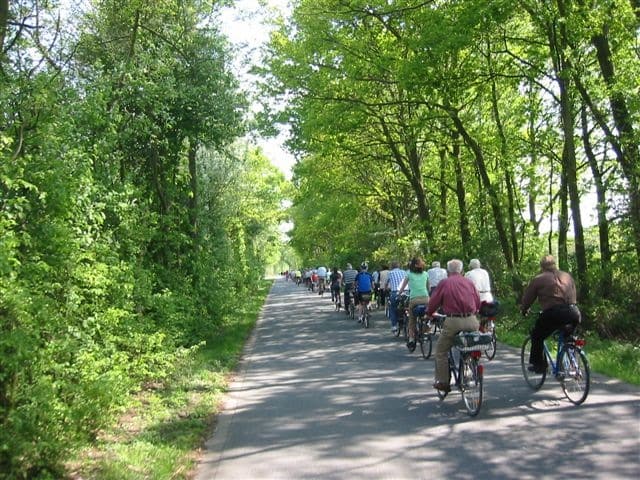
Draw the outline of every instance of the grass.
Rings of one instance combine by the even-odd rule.
[[[189,364],[182,367],[172,382],[165,385],[150,386],[132,399],[127,410],[113,428],[102,433],[95,444],[79,452],[76,458],[68,463],[69,479],[98,480],[189,479],[193,477],[199,450],[211,433],[220,402],[227,388],[230,375],[236,365],[245,342],[257,319],[270,285],[267,281],[261,290],[252,295],[244,312],[234,316],[233,328],[229,328],[206,345]],[[593,371],[640,386],[640,348],[634,345],[602,340],[592,335],[586,335],[587,341],[586,351]],[[516,313],[504,312],[497,319],[497,333],[501,342],[519,348],[533,321],[529,318],[525,323]]]
[[[210,339],[186,364],[181,366],[172,380],[162,385],[150,385],[132,398],[126,411],[121,415],[117,424],[107,431],[101,432],[94,444],[80,451],[67,463],[68,479],[98,480],[188,479],[193,477],[198,451],[211,433],[221,400],[228,387],[230,376],[236,366],[245,343],[256,322],[271,282],[264,282],[261,289],[254,292],[248,299],[243,312],[234,312],[233,323]]]

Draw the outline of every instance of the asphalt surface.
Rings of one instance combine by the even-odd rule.
[[[522,378],[518,350],[499,344],[495,360],[484,362],[484,402],[477,418],[467,416],[460,394],[454,391],[441,402],[432,388],[434,359],[423,360],[418,349],[411,355],[401,339],[393,337],[382,311],[373,312],[374,328],[364,329],[342,312],[335,312],[328,293],[323,298],[291,283],[277,279],[272,288],[225,401],[214,432],[201,455],[196,480],[249,479],[421,479],[442,478],[465,479],[514,479],[567,478],[640,479],[640,388],[598,375],[592,377],[591,391],[585,403],[577,408],[567,401],[557,381],[549,378],[539,392],[532,392]]]

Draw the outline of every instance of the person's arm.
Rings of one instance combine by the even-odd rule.
[[[405,277],[402,281],[399,287],[398,292],[398,296],[402,294],[402,293],[406,287],[408,282],[408,277]]]
[[[442,297],[444,289],[440,287],[442,287],[442,280],[438,285],[438,286],[434,291],[433,295],[430,297],[428,305],[427,316],[432,317],[433,315],[441,305],[442,301]]]
[[[523,294],[521,306],[520,308],[523,315],[526,315],[536,298],[536,288],[535,284],[536,280],[535,277],[529,284],[526,288]]]

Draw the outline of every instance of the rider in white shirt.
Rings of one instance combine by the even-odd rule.
[[[428,279],[429,295],[433,294],[433,291],[437,286],[440,281],[444,279],[448,276],[447,270],[441,267],[439,261],[433,261],[431,268],[427,270]]]
[[[491,290],[491,284],[489,274],[485,269],[481,268],[481,262],[477,259],[472,259],[469,263],[471,270],[466,273],[465,277],[470,279],[474,284],[479,295],[481,303],[482,302],[492,303],[494,299]]]

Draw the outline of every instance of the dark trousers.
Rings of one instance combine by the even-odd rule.
[[[531,349],[529,363],[539,367],[546,367],[547,363],[543,351],[543,346],[544,340],[554,332],[565,327],[565,325],[572,325],[573,329],[580,321],[580,312],[577,306],[565,304],[563,305],[556,305],[541,312],[531,333]]]

